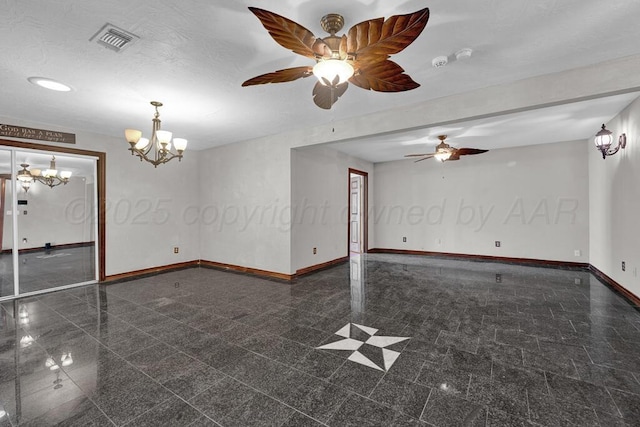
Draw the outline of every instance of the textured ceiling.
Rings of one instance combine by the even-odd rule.
[[[123,129],[131,126],[149,133],[153,111],[148,102],[155,99],[166,103],[161,112],[164,128],[190,140],[190,149],[200,149],[278,133],[287,128],[303,128],[434,99],[479,88],[596,63],[640,53],[639,0],[615,0],[605,3],[594,0],[517,0],[417,1],[377,0],[277,1],[167,0],[141,1],[31,0],[2,0],[0,19],[0,78],[1,84],[0,115],[121,137]],[[308,59],[291,53],[274,42],[246,6],[265,8],[294,20],[323,38],[318,20],[326,13],[341,13],[345,19],[345,29],[363,20],[412,12],[427,6],[431,12],[430,20],[421,37],[394,58],[421,87],[409,92],[386,94],[371,92],[352,86],[330,111],[320,110],[311,100],[312,81],[305,79],[289,83],[241,88],[241,82],[251,77],[285,67],[310,64]],[[141,40],[118,54],[88,40],[107,22],[138,35]],[[56,93],[34,86],[26,80],[33,75],[57,79],[73,87],[70,93]],[[455,61],[455,51],[468,47],[475,50],[471,60]],[[450,65],[437,69],[430,67],[433,57],[449,55]],[[602,110],[601,115],[613,116],[619,111]],[[509,146],[510,139],[505,139],[502,146]]]

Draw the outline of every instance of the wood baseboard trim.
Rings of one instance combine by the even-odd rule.
[[[591,273],[598,278],[601,282],[610,287],[617,292],[626,298],[630,303],[636,307],[640,307],[640,297],[636,295],[618,283],[610,277],[601,271],[593,265],[589,265],[589,269]]]
[[[260,276],[268,278],[290,281],[295,278],[295,275],[287,274],[264,270],[241,266],[210,261],[204,260],[199,260],[199,266],[221,270]]]
[[[45,247],[40,247],[20,249],[18,251],[19,254],[51,250],[68,249],[82,247],[88,247],[95,246],[95,242],[91,241],[92,242],[84,242],[72,243],[56,245],[52,245],[49,250],[44,248]],[[12,254],[12,249],[4,249],[0,251],[0,254]]]
[[[496,262],[520,265],[529,266],[555,268],[577,270],[589,270],[589,263],[566,262],[564,261],[546,260],[525,258],[501,257],[482,255],[467,254],[439,252],[408,250],[379,248],[369,249],[369,253],[381,253],[428,256],[483,262]]]
[[[195,267],[199,266],[199,260],[193,260],[193,261],[171,264],[170,265],[154,267],[138,270],[106,276],[104,282],[110,284],[118,282],[122,282],[155,275],[172,271]]]
[[[349,261],[349,256],[343,256],[345,257],[338,258],[333,260],[318,264],[303,268],[296,271],[295,276],[297,277],[301,276],[324,269]]]

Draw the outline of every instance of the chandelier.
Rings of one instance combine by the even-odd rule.
[[[156,108],[152,124],[151,139],[143,138],[141,131],[133,129],[125,129],[125,136],[130,145],[129,149],[133,155],[137,155],[141,161],[144,160],[156,166],[166,163],[177,157],[180,162],[187,145],[187,140],[182,138],[173,138],[173,144],[176,151],[172,151],[172,132],[161,130],[161,123],[158,108],[164,105],[160,102],[152,101],[149,103]]]
[[[43,171],[39,169],[34,169],[28,170],[29,164],[23,163],[20,165],[23,169],[17,172],[17,179],[20,183],[24,191],[27,192],[31,186],[31,184],[37,181],[52,188],[62,184],[66,185],[68,183],[72,173],[71,171],[60,171],[59,174],[56,167],[55,156],[52,156],[49,169]]]

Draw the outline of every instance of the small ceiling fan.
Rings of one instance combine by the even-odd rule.
[[[293,21],[272,12],[249,6],[250,11],[255,14],[276,42],[287,49],[316,61],[315,65],[293,67],[257,76],[244,82],[241,86],[287,82],[315,75],[318,79],[312,93],[315,104],[320,108],[329,109],[347,89],[349,82],[364,89],[382,92],[398,92],[414,89],[421,86],[410,78],[398,64],[388,59],[393,54],[400,52],[417,38],[425,27],[429,18],[428,7],[410,14],[368,20],[351,27],[347,33],[341,36],[335,35],[344,26],[344,18],[338,14],[327,14],[321,20],[321,26],[330,36],[323,38],[316,38],[309,30]]]
[[[438,138],[441,142],[436,146],[436,150],[434,153],[418,154],[413,154],[405,155],[405,157],[421,157],[414,162],[419,162],[430,158],[434,158],[442,162],[449,161],[459,160],[461,155],[472,155],[485,153],[490,150],[467,148],[455,148],[444,142],[448,135],[439,135]]]

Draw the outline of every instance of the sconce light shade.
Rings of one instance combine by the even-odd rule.
[[[609,149],[613,140],[612,132],[607,129],[603,123],[601,130],[597,133],[594,141],[596,146],[600,151],[605,150],[605,151]]]

